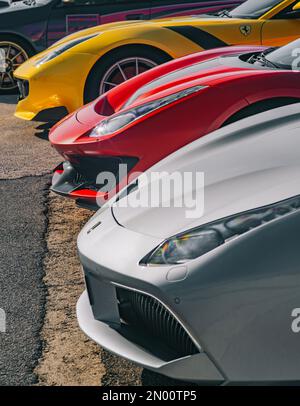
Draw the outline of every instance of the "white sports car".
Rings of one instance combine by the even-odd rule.
[[[300,322],[300,251],[299,247],[300,211],[300,105],[296,104],[257,115],[221,129],[188,145],[157,164],[148,173],[167,171],[169,173],[204,173],[204,213],[196,218],[187,215],[186,207],[177,207],[170,198],[170,207],[121,207],[122,199],[136,199],[143,187],[139,182],[128,187],[128,197],[119,196],[119,201],[105,206],[85,226],[77,240],[87,288],[78,301],[77,314],[80,327],[92,339],[103,347],[154,371],[178,379],[200,383],[221,384],[254,383],[300,383],[300,342],[298,333]]]

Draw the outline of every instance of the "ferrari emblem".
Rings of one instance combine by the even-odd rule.
[[[246,36],[250,35],[251,31],[252,30],[250,25],[242,25],[241,27],[240,25],[240,30],[243,35]]]

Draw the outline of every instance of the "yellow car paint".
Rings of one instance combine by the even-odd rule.
[[[29,96],[19,101],[15,116],[28,120],[35,118],[38,113],[49,108],[64,106],[68,112],[72,112],[84,104],[84,89],[87,78],[94,65],[110,51],[130,44],[143,46],[147,45],[162,51],[172,58],[176,58],[212,47],[231,45],[261,45],[280,46],[298,38],[300,34],[300,20],[294,19],[278,19],[274,18],[278,13],[295,2],[295,0],[285,0],[258,19],[210,18],[202,18],[198,16],[180,17],[148,21],[134,21],[113,23],[91,28],[69,35],[48,49],[28,60],[15,71],[15,78],[29,81]],[[42,64],[38,63],[41,58],[73,40],[87,36],[93,34],[100,34],[65,51],[51,60]]]

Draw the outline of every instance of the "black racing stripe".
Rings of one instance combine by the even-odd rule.
[[[228,44],[218,38],[207,32],[198,28],[191,26],[169,26],[164,28],[166,28],[171,30],[185,37],[195,43],[201,47],[206,50],[215,48],[228,46]]]

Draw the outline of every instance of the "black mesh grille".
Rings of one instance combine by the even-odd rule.
[[[118,181],[120,181],[119,177],[123,174],[120,172],[120,164],[127,164],[127,168],[128,172],[135,166],[139,159],[132,157],[101,156],[96,157],[82,156],[78,157],[73,156],[68,158],[76,171],[86,178],[89,182],[96,183],[98,175],[103,172],[109,172],[115,175]]]
[[[82,175],[76,171],[74,175],[74,184],[76,184],[80,185],[87,182],[86,178]]]
[[[129,291],[125,289],[118,289],[119,308],[122,321],[133,327],[149,334],[149,338],[154,337],[173,350],[176,357],[181,357],[197,353],[199,352],[195,345],[185,330],[172,314],[157,300],[145,294]]]

